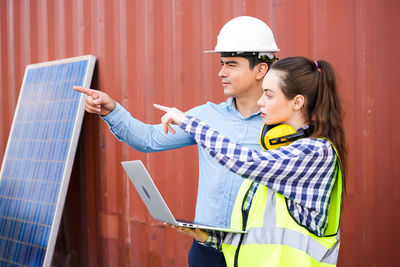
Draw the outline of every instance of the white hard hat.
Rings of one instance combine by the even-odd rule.
[[[270,58],[273,53],[267,53],[270,52],[275,52],[279,51],[274,39],[273,33],[266,23],[256,18],[247,16],[241,16],[233,19],[226,23],[221,29],[217,39],[217,44],[214,50],[204,52],[235,52],[231,55],[237,54],[240,55],[241,53],[252,52],[259,52],[253,54],[267,54]]]

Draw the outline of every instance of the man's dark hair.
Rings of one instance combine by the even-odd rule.
[[[270,64],[271,64],[273,63],[269,63],[265,62],[257,56],[243,56],[243,57],[248,59],[249,63],[249,66],[251,70],[253,70],[255,66],[256,66],[261,63],[266,63],[268,64],[268,68],[270,68]]]

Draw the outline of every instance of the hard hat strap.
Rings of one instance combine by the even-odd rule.
[[[272,64],[274,61],[279,60],[275,55],[274,53],[270,52],[220,52],[221,57],[248,57],[255,56],[259,58],[265,63]]]
[[[241,57],[258,56],[259,54],[259,52],[220,52],[221,57]]]
[[[274,55],[274,57],[272,59],[270,58],[266,55],[261,55],[260,53],[259,57],[263,62],[267,63],[271,63],[271,64],[276,61],[280,59],[278,58]]]

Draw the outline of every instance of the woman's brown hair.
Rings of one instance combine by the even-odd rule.
[[[281,60],[277,61],[271,66],[271,70],[280,71],[281,84],[280,85],[284,95],[289,99],[293,99],[297,95],[303,95],[305,99],[304,113],[308,121],[313,123],[314,129],[311,136],[316,137],[324,137],[330,140],[336,147],[341,165],[343,177],[343,189],[345,193],[345,179],[347,168],[347,148],[343,123],[343,113],[341,103],[338,95],[335,74],[333,68],[328,62],[323,60],[313,61],[303,57],[289,57]]]

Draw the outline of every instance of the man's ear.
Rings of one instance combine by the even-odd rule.
[[[256,75],[256,79],[258,80],[262,80],[268,71],[268,65],[265,63],[260,63],[256,66],[255,67]]]
[[[305,99],[303,95],[296,95],[293,99],[293,110],[301,110],[305,103]]]

